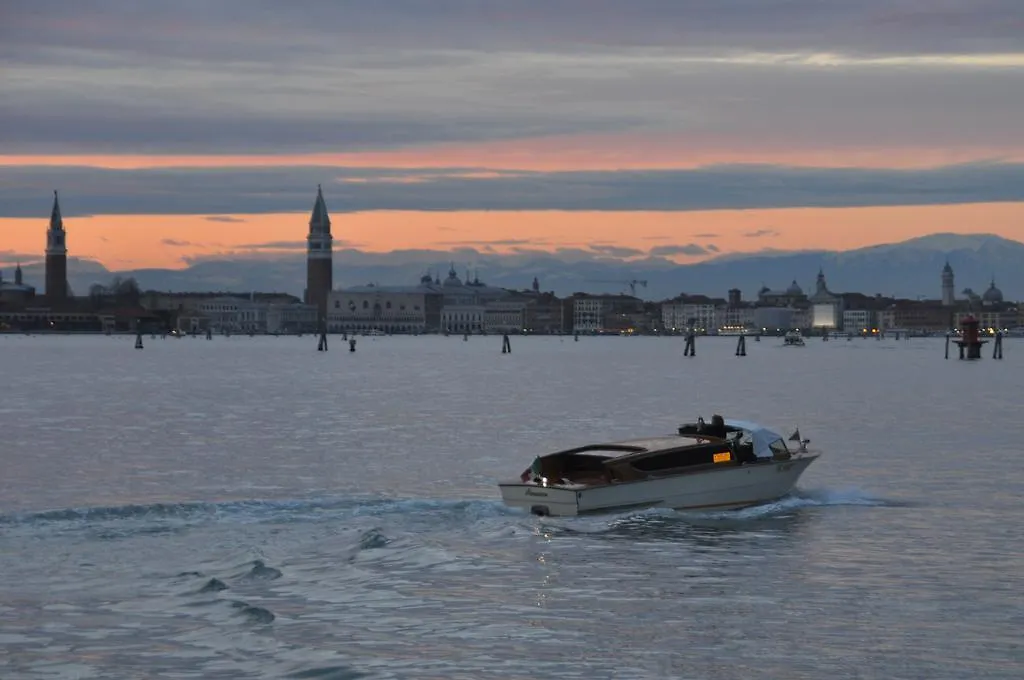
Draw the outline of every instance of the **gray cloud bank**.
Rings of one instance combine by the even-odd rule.
[[[179,0],[174,3],[148,3],[143,10],[136,0],[35,0],[30,3],[10,3],[5,10],[12,49],[34,46],[45,31],[53,43],[79,49],[105,48],[134,54],[229,60],[250,56],[258,45],[301,61],[328,48],[391,50],[402,48],[500,50],[577,50],[585,46],[614,47],[656,46],[773,51],[814,50],[864,54],[963,53],[1014,51],[1024,46],[1020,23],[1024,14],[1016,0],[973,0],[964,3],[935,0],[749,0],[634,0],[626,4],[615,0],[300,0],[284,3],[273,0]]]
[[[322,183],[332,213],[380,210],[452,211],[457,210],[653,210],[668,211],[808,207],[884,206],[1024,201],[1024,164],[962,164],[933,169],[907,170],[802,168],[751,165],[723,166],[686,170],[579,172],[514,172],[486,178],[464,176],[468,169],[434,170],[375,170],[321,167],[117,170],[80,167],[0,167],[0,217],[44,217],[49,214],[53,189],[60,189],[64,216],[95,214],[226,214],[306,211],[311,208],[317,185]],[[412,173],[418,178],[413,184],[396,181]],[[747,234],[752,237],[771,235],[771,229]]]
[[[752,145],[778,140],[798,146],[1001,146],[1024,135],[1024,4],[1016,0],[941,2],[934,0],[631,0],[307,0],[287,3],[268,0],[182,0],[171,3],[139,3],[135,0],[38,0],[5,4],[0,17],[0,57],[5,95],[0,101],[0,153],[287,153],[381,149],[447,142],[473,142],[576,133],[674,132]],[[950,56],[1014,54],[1007,62],[953,62]]]

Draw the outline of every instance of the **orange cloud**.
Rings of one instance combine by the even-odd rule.
[[[757,251],[764,248],[845,250],[881,243],[898,241],[935,232],[992,233],[1024,242],[1024,202],[941,206],[735,210],[683,212],[565,212],[561,211],[495,212],[488,211],[438,212],[382,211],[333,215],[333,226],[338,248],[354,247],[375,253],[401,249],[448,249],[462,245],[501,253],[529,247],[545,250],[601,244],[650,252],[651,248],[685,244],[714,245],[721,253]],[[239,221],[209,221],[208,216],[126,215],[101,215],[66,219],[70,255],[94,258],[110,267],[185,267],[185,258],[216,253],[296,253],[296,244],[306,236],[307,212],[232,216]],[[5,236],[0,251],[43,254],[47,218],[33,219],[0,219],[0,232]],[[679,262],[695,262],[707,255],[686,256],[691,247],[673,256]]]

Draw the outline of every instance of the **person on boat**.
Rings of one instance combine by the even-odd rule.
[[[724,439],[727,435],[727,431],[724,419],[721,415],[717,414],[712,416],[710,425],[706,427],[705,434],[714,437]]]

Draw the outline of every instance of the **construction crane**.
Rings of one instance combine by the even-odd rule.
[[[606,283],[621,284],[629,286],[630,294],[634,297],[636,297],[636,286],[640,285],[645,288],[649,285],[647,280],[641,280],[633,279],[631,280],[588,280],[592,283]]]

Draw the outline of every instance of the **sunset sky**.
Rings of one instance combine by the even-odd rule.
[[[109,268],[180,267],[208,258],[269,257],[301,250],[318,183],[323,185],[338,247],[370,251],[473,248],[491,253],[570,248],[626,258],[664,256],[684,263],[744,250],[820,248],[847,249],[943,231],[990,233],[1024,241],[1024,6],[1017,0],[630,0],[296,0],[181,0],[174,2],[36,0],[4,3],[0,18],[0,266],[41,258],[53,191],[59,189],[71,255],[98,260]]]

